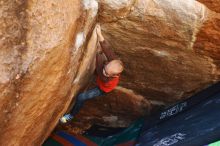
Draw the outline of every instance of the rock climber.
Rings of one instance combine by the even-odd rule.
[[[106,93],[110,92],[116,87],[119,82],[120,74],[122,73],[123,69],[123,64],[122,62],[116,55],[113,51],[111,46],[110,45],[104,38],[102,34],[100,25],[97,25],[95,29],[97,34],[100,45],[98,45],[98,47],[96,57],[96,82],[97,86],[94,88],[90,90],[84,92],[80,94],[76,97],[76,101],[74,106],[70,113],[66,114],[62,117],[60,119],[61,124],[65,124],[69,123],[80,110],[86,100],[94,98],[98,96],[104,95]]]

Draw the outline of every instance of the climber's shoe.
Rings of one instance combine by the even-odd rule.
[[[74,117],[70,114],[65,114],[64,116],[60,118],[60,123],[62,124],[66,124],[70,122]]]

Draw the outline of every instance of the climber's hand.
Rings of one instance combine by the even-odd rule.
[[[99,41],[104,41],[104,38],[101,31],[101,27],[99,23],[98,25],[97,23],[96,30],[98,37]]]
[[[100,24],[97,24],[96,27],[97,34],[101,34],[101,28]]]

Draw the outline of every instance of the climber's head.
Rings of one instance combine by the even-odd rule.
[[[113,60],[111,61],[104,66],[103,70],[103,74],[107,77],[115,77],[119,76],[119,75],[123,70],[123,63],[119,60]]]

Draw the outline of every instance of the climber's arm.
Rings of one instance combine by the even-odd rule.
[[[102,51],[98,51],[96,55],[96,72],[98,76],[99,76],[102,81],[107,82],[108,80],[107,79],[103,74],[103,69],[105,61],[106,60],[104,60],[102,55],[103,55]]]
[[[97,25],[97,29],[96,27],[98,37],[102,50],[104,53],[108,60],[109,61],[113,60],[118,59],[118,58],[114,52],[113,53],[112,47],[104,38],[102,34],[100,25]]]
[[[112,49],[111,45],[105,40],[101,40],[103,41],[100,41],[101,46],[104,53],[108,60],[109,61],[114,60],[119,58],[117,56]]]

